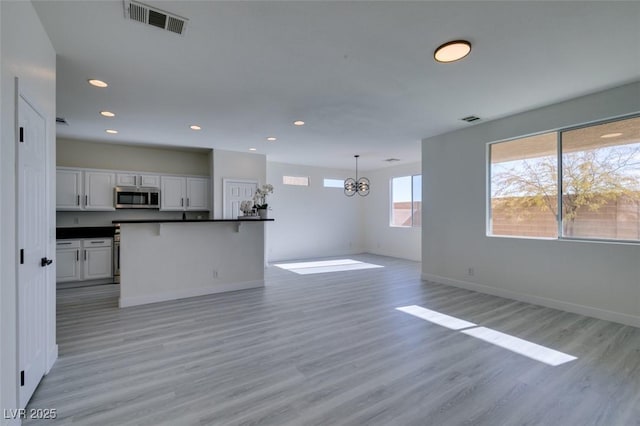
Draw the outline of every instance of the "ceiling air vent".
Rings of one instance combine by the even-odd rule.
[[[177,15],[169,13],[157,8],[152,7],[136,1],[124,0],[125,17],[132,20],[136,21],[169,31],[178,34],[183,34],[188,20]]]
[[[69,125],[67,121],[64,117],[56,117],[56,124],[65,125]]]
[[[471,115],[463,118],[460,120],[467,122],[474,122],[480,120],[480,118],[476,116]]]
[[[384,161],[389,163],[396,162],[400,161],[400,159],[394,158],[388,158],[383,160]]]

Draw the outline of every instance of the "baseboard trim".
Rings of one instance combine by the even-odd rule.
[[[256,280],[254,281],[230,283],[217,285],[213,287],[189,289],[185,289],[158,294],[130,297],[120,297],[119,302],[119,307],[121,308],[140,305],[167,301],[207,295],[211,294],[256,288],[264,287],[264,280]]]
[[[50,349],[47,355],[47,362],[45,374],[48,374],[51,369],[55,363],[58,357],[58,345],[56,344]]]
[[[640,328],[640,317],[573,303],[516,292],[509,290],[501,289],[467,281],[458,280],[427,273],[421,273],[421,280],[434,282],[440,284],[453,286],[469,290],[524,302],[565,311],[631,326]]]

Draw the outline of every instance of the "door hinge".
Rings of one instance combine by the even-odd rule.
[[[24,264],[24,249],[21,249],[20,252],[20,264]]]
[[[24,142],[24,129],[25,128],[21,127],[19,129],[19,142]]]
[[[23,369],[20,373],[20,385],[22,388],[25,384],[25,372]]]

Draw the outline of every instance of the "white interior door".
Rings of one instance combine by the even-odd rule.
[[[224,219],[235,219],[241,215],[240,208],[240,203],[245,200],[252,200],[258,185],[257,181],[247,180],[242,180],[224,179]]]
[[[18,196],[17,217],[19,258],[18,279],[18,355],[20,374],[20,407],[25,407],[44,374],[46,367],[46,307],[47,288],[46,267],[42,267],[42,260],[47,257],[47,248],[46,157],[45,120],[20,94],[18,102],[19,141],[18,146]]]

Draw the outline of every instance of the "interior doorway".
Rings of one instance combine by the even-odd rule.
[[[46,371],[47,367],[47,323],[49,315],[49,296],[47,267],[53,263],[48,257],[48,228],[46,119],[21,91],[17,89],[17,203],[16,207],[18,264],[17,275],[19,397],[20,409],[25,407]]]
[[[223,219],[235,219],[241,215],[240,208],[240,202],[247,200],[252,200],[255,192],[258,186],[258,182],[256,180],[234,179],[223,179]]]

